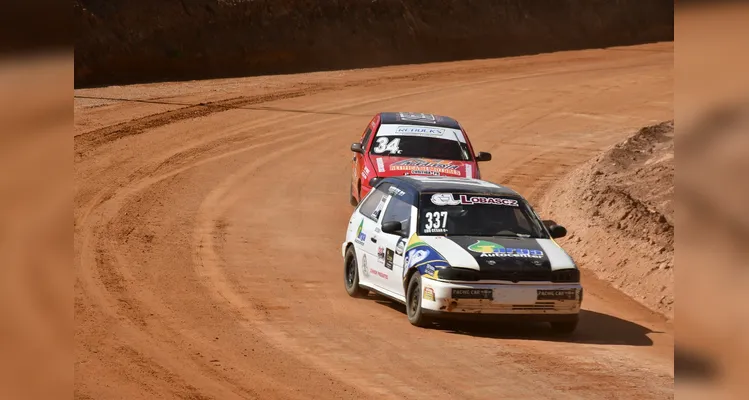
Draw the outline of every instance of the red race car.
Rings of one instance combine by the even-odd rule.
[[[428,175],[462,177],[481,179],[478,162],[491,160],[491,154],[486,152],[475,154],[465,131],[455,119],[449,117],[430,114],[398,112],[381,112],[374,116],[363,133],[360,142],[351,144],[351,151],[355,153],[352,162],[352,173],[350,203],[355,206],[365,197],[377,181],[385,177],[401,175]]]

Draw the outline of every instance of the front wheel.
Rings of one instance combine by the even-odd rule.
[[[420,327],[426,327],[431,323],[430,319],[424,315],[421,305],[422,296],[421,295],[421,275],[417,272],[412,275],[407,288],[406,299],[406,310],[409,321],[412,325]]]
[[[344,266],[344,280],[346,291],[351,297],[360,298],[368,295],[369,291],[359,286],[358,264],[354,248],[350,247],[347,249]]]
[[[358,202],[356,198],[353,194],[353,179],[350,184],[349,193],[350,200],[350,204],[355,207],[358,205]]]

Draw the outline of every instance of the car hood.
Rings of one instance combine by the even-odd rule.
[[[385,177],[409,175],[433,175],[474,178],[476,171],[476,167],[475,163],[470,161],[466,162],[462,161],[444,160],[424,158],[416,158],[389,156],[384,156],[369,155],[372,164],[378,177]]]
[[[541,239],[471,236],[419,236],[420,243],[427,245],[436,251],[450,266],[466,268],[483,271],[491,270],[512,271],[519,272],[538,269],[553,270],[576,268],[574,261],[567,253],[552,240],[548,239]]]

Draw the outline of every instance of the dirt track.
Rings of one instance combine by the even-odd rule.
[[[343,290],[340,244],[351,209],[348,202],[350,143],[355,141],[371,115],[383,109],[441,113],[454,116],[465,125],[477,150],[493,152],[494,160],[482,166],[484,178],[513,187],[537,203],[553,181],[639,127],[673,118],[672,88],[673,44],[562,53],[517,58],[269,77],[76,90],[76,200],[75,225],[76,271],[76,393],[78,398],[326,398],[605,399],[673,398],[673,330],[670,323],[586,274],[585,310],[579,331],[570,342],[549,338],[544,328],[455,326],[426,330],[410,327],[401,307],[379,299],[353,300]]]

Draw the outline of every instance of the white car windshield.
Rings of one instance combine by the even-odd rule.
[[[516,197],[465,193],[431,193],[422,195],[419,212],[418,227],[419,235],[462,236],[498,236],[540,238],[548,238],[542,226],[542,222],[537,218],[526,202]]]

